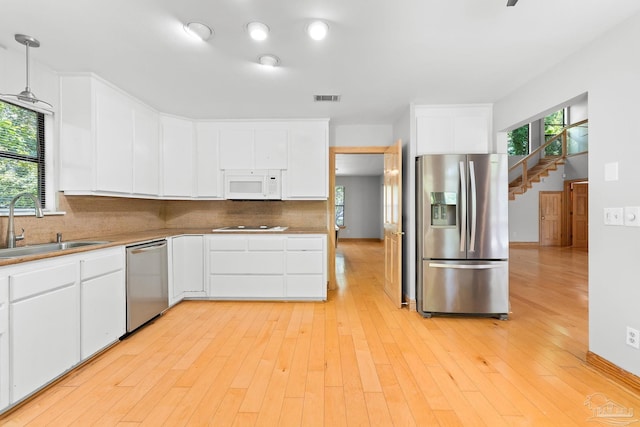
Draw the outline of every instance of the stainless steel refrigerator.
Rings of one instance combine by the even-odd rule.
[[[508,253],[508,193],[507,156],[502,154],[471,154],[465,155],[423,155],[416,158],[417,220],[417,309],[425,317],[440,314],[473,315],[491,316],[506,319],[509,312]]]

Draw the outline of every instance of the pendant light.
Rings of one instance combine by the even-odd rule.
[[[15,34],[15,39],[17,42],[26,46],[26,86],[24,90],[18,94],[2,94],[2,96],[14,98],[18,100],[40,106],[40,104],[44,104],[47,107],[53,109],[52,105],[45,101],[38,99],[35,94],[31,91],[30,84],[30,74],[29,51],[29,47],[37,48],[40,46],[40,42],[33,37],[21,34]]]

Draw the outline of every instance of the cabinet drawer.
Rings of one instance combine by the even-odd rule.
[[[251,251],[283,251],[285,239],[283,238],[250,238],[248,242],[248,249]]]
[[[323,274],[323,252],[300,252],[287,252],[286,262],[287,264],[287,274]]]
[[[115,252],[111,254],[103,254],[103,256],[81,260],[81,267],[80,272],[81,276],[81,280],[84,280],[103,275],[116,271],[124,269],[124,254],[120,252]]]
[[[221,238],[216,237],[216,238],[209,239],[209,249],[212,251],[247,251],[247,242],[248,242],[246,237],[239,238],[229,237],[228,238],[220,237]]]
[[[324,237],[293,237],[287,239],[287,250],[315,250],[319,251],[323,249]]]
[[[326,289],[327,285],[322,275],[309,275],[291,276],[291,275],[287,277],[286,286],[286,296],[289,297],[313,298],[322,299],[326,299]]]
[[[252,276],[236,275],[231,276],[221,275],[219,276],[211,276],[210,287],[209,292],[212,297],[237,298],[255,299],[264,298],[282,298],[284,295],[284,278],[281,276],[264,276],[256,275]]]
[[[77,272],[77,260],[76,262],[44,268],[38,270],[15,274],[10,276],[10,281],[9,285],[11,302],[63,287],[72,285],[76,282]]]
[[[284,274],[284,252],[279,252],[210,252],[210,274]]]

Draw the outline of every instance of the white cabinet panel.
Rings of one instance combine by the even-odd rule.
[[[222,188],[222,174],[219,159],[219,127],[214,123],[196,123],[196,169],[197,173],[196,180],[196,196],[209,198],[214,197],[222,197],[223,193]]]
[[[322,251],[324,248],[325,237],[288,237],[286,240],[286,244],[287,250],[292,251]]]
[[[285,247],[285,238],[280,236],[257,236],[248,238],[248,249],[251,251],[283,251]]]
[[[204,296],[204,239],[202,235],[187,235],[172,238],[173,291],[170,293],[172,301],[169,303],[174,304],[184,297],[197,296]]]
[[[15,403],[79,363],[79,332],[78,281],[77,264],[70,263],[57,266],[51,262],[35,262],[21,267],[22,271],[9,275],[9,284],[11,301],[9,309],[10,323],[11,402]]]
[[[291,125],[289,146],[288,169],[283,175],[283,199],[327,199],[328,195],[328,122],[315,122],[313,123],[297,123]]]
[[[325,295],[322,299],[326,299],[326,292],[327,284],[322,275],[299,275],[295,276],[287,276],[286,283],[286,295],[290,298],[295,298],[318,299],[319,297]]]
[[[418,155],[429,154],[456,153],[460,154],[473,153],[490,153],[492,133],[492,106],[488,104],[473,104],[469,105],[447,105],[415,106],[416,130],[416,151]]]
[[[254,139],[254,132],[252,128],[248,127],[244,129],[222,129],[220,132],[220,169],[254,169],[253,141]]]
[[[322,274],[324,270],[324,257],[322,252],[300,251],[289,251],[287,254],[286,261],[287,269],[286,267],[287,274]]]
[[[288,132],[285,124],[279,124],[247,122],[222,125],[220,132],[220,168],[224,170],[229,169],[288,169],[288,155],[287,151],[288,145]]]
[[[125,281],[124,269],[82,281],[81,286],[81,359],[86,359],[110,344],[116,342],[126,331],[126,314]]]
[[[191,197],[194,192],[194,136],[193,123],[188,120],[167,116],[161,116],[162,137],[163,169],[163,195],[170,197]]]
[[[0,276],[0,410],[9,405],[9,351],[9,310],[8,305],[9,301],[8,292],[8,278],[5,276]]]
[[[255,132],[255,143],[254,147],[255,165],[255,169],[278,169],[283,170],[288,168],[288,132],[284,129],[257,129]]]
[[[210,272],[213,274],[232,274],[251,275],[256,274],[269,275],[267,274],[282,275],[284,272],[284,254],[281,252],[210,252]]]
[[[159,195],[160,168],[159,129],[159,117],[158,113],[141,105],[134,106],[134,130],[133,153],[133,193],[143,195]]]
[[[261,299],[282,298],[284,291],[284,280],[282,276],[260,276],[216,275],[210,283],[210,293],[221,298],[248,299]]]
[[[101,191],[132,193],[132,154],[134,127],[133,120],[133,111],[130,101],[123,95],[104,84],[96,83],[96,171],[97,175],[96,188]]]
[[[81,359],[86,359],[119,339],[126,331],[126,297],[125,274],[125,253],[122,247],[101,250],[81,255],[83,257],[80,261],[81,283],[80,289],[81,301],[80,307],[81,347]]]

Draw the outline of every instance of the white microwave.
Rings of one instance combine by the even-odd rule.
[[[281,183],[281,170],[259,170],[224,170],[224,195],[225,199],[236,200],[279,200],[282,198]]]

